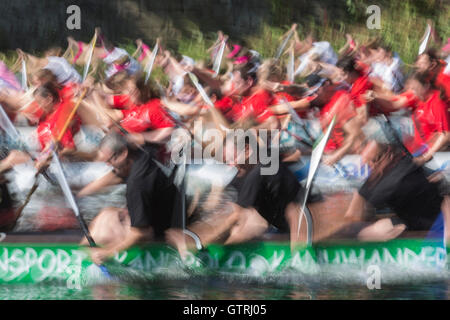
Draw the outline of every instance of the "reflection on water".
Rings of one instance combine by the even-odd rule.
[[[0,292],[0,300],[97,300],[174,299],[185,300],[194,299],[229,300],[227,299],[246,300],[260,299],[267,300],[282,300],[349,299],[353,300],[370,299],[450,299],[450,281],[445,281],[414,284],[386,285],[378,290],[370,290],[360,285],[307,285],[245,284],[232,283],[221,279],[210,279],[206,280],[197,279],[184,281],[156,281],[151,283],[139,284],[120,283],[85,287],[80,290],[69,290],[65,286],[43,285],[2,285]]]

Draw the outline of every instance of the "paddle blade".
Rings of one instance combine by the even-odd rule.
[[[294,32],[295,31],[291,30],[282,43],[278,49],[275,58],[276,59],[278,60],[281,56],[283,52],[283,51],[291,37],[293,36]]]
[[[294,52],[293,48],[292,48],[289,53],[289,58],[287,66],[287,80],[291,83],[295,82],[294,81]]]
[[[27,81],[28,82],[27,76],[26,63],[22,58],[22,69],[21,73],[22,73],[21,85],[23,90],[25,91],[29,90],[28,89]]]
[[[152,70],[156,57],[159,47],[157,42],[154,48],[148,64],[147,67],[146,74],[145,83],[146,85],[150,77]]]
[[[86,80],[90,66],[92,60],[93,54],[95,47],[97,39],[97,33],[95,33],[92,41],[90,50],[87,63],[86,63],[83,74],[82,82],[84,82]]]
[[[199,82],[197,77],[193,74],[189,72],[188,74],[191,80],[203,99],[210,107],[214,107],[214,105],[208,96]]]
[[[425,31],[424,38],[424,39],[420,45],[418,53],[418,55],[420,55],[425,52],[431,33],[431,27],[428,23]]]
[[[330,124],[327,129],[326,133],[322,137],[317,140],[314,146],[311,156],[310,166],[308,174],[307,183],[306,185],[307,191],[310,187],[313,179],[318,167],[326,145],[330,136],[336,120],[336,116],[334,116]]]
[[[314,177],[318,167],[326,145],[330,136],[336,120],[336,116],[334,116],[330,124],[327,129],[326,133],[316,141],[312,152],[307,180],[305,193],[299,217],[297,232],[297,238],[299,237],[302,221],[303,216],[305,213],[306,204],[311,186]],[[308,234],[310,234],[311,230],[308,230]],[[309,239],[308,242],[309,242],[313,239]],[[308,229],[310,228],[308,225]]]
[[[216,77],[218,74],[219,73],[222,60],[226,43],[226,40],[223,40],[219,51],[216,57],[213,68],[214,73],[214,77]]]

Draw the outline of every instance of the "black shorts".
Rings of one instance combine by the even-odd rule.
[[[245,208],[254,208],[270,224],[276,227],[281,231],[285,231],[289,230],[285,216],[285,210],[289,203],[299,203],[303,200],[304,191],[294,174],[289,169],[285,164],[281,163],[277,173],[273,175],[261,175],[260,166],[255,166],[245,177],[239,192],[237,204]]]

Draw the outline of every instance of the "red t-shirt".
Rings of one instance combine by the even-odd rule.
[[[272,94],[272,98],[271,105],[277,105],[285,103],[285,101],[291,102],[292,101],[296,100],[294,97],[285,92],[277,92]]]
[[[77,84],[73,83],[67,83],[62,89],[58,91],[60,98],[63,101],[72,99],[74,97],[76,86],[77,88]]]
[[[24,109],[20,112],[24,113],[29,120],[32,124],[38,123],[41,118],[44,117],[45,111],[40,107],[36,101],[32,101],[27,108]],[[62,89],[58,90],[58,93],[61,101],[66,101],[71,100],[74,96],[74,92],[76,85],[76,84],[71,83],[67,83]]]
[[[272,94],[272,100],[270,105],[273,106],[282,104],[286,103],[286,101],[290,102],[295,101],[295,98],[287,93],[285,92],[277,92]],[[298,115],[301,117],[305,116],[305,112],[299,111],[297,111]],[[282,115],[278,117],[283,117],[283,115]]]
[[[44,121],[40,122],[37,128],[37,133],[39,142],[42,149],[43,149],[54,139],[58,139],[60,133],[64,126],[65,122],[67,118],[67,111],[73,108],[73,103],[69,100],[65,100],[67,101],[62,102],[55,107],[55,111],[45,117]],[[67,129],[59,143],[64,147],[62,148],[67,148],[71,149],[75,148],[75,144],[73,140],[73,136],[79,131],[81,125],[81,121],[79,117],[75,115],[72,122]]]
[[[165,111],[162,107],[159,99],[153,99],[140,106],[135,106],[128,110],[122,110],[123,118],[120,123],[124,129],[131,133],[139,133],[144,131],[170,127],[174,127],[175,125],[173,121]]]
[[[440,91],[434,89],[426,101],[417,103],[414,112],[412,116],[414,128],[414,140],[405,144],[412,153],[416,152],[425,142],[425,144],[429,143],[431,139],[433,139],[435,133],[440,132],[449,132],[449,123],[446,103],[440,98]]]
[[[260,90],[250,96],[246,97],[242,99],[241,103],[234,103],[232,107],[225,115],[228,118],[232,119],[233,121],[237,121],[250,115],[253,115],[258,123],[263,123],[269,118],[275,115],[267,108],[271,105],[272,97],[268,91],[264,90]]]
[[[360,73],[364,75],[368,75],[369,74],[371,69],[370,65],[367,64],[357,59],[355,68],[360,71]]]
[[[43,116],[45,112],[44,111],[38,104],[36,101],[32,101],[25,109],[21,110],[21,111],[29,120],[31,124],[35,124],[39,122],[39,121]]]
[[[343,127],[347,121],[354,117],[356,114],[354,107],[352,103],[350,94],[346,91],[338,89],[327,104],[321,109],[320,116],[321,127],[325,133],[334,116],[337,116],[334,128],[331,133],[330,137],[325,148],[325,152],[336,150],[341,147],[345,137]]]
[[[285,101],[291,102],[296,100],[299,99],[284,92],[278,92],[273,94],[273,97],[271,105],[273,106],[278,105],[285,103]],[[306,118],[308,110],[297,110],[296,112],[300,118]],[[304,98],[310,101],[314,100],[317,96],[313,95],[315,96],[311,96]]]
[[[406,98],[406,104],[405,108],[410,108],[415,109],[421,101],[419,99],[414,93],[413,91],[409,90],[402,93],[391,99],[393,102],[397,101],[401,98]]]
[[[32,115],[38,119],[45,118],[39,124],[37,129],[38,139],[43,150],[52,140],[58,140],[60,133],[63,130],[67,120],[75,106],[72,100],[75,93],[76,84],[72,83],[67,83],[62,89],[58,91],[60,99],[60,103],[55,106],[53,112],[46,116],[45,117],[44,112],[34,101],[32,104]],[[63,147],[72,149],[76,147],[72,137],[80,130],[81,124],[81,120],[78,115],[75,114],[72,120],[61,139],[60,143]]]
[[[234,103],[234,101],[229,97],[223,97],[222,99],[218,100],[214,103],[215,108],[219,110],[225,117],[228,121],[233,121],[230,110],[231,111],[232,110]]]
[[[353,101],[355,108],[359,108],[367,103],[366,99],[363,96],[367,91],[372,89],[373,85],[368,76],[369,75],[363,75],[365,76],[360,76],[353,84],[350,91],[351,98]]]
[[[131,108],[138,106],[131,102],[131,101],[128,95],[114,95],[113,98],[113,107],[117,109],[133,109]]]

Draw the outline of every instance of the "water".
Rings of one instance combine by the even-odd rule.
[[[450,298],[450,280],[444,281],[434,281],[417,284],[408,284],[382,285],[380,290],[370,290],[363,285],[304,284],[306,285],[248,284],[244,285],[213,278],[214,279],[201,280],[197,279],[184,281],[168,280],[142,284],[119,283],[113,284],[103,284],[85,287],[80,290],[72,290],[62,285],[1,285],[0,300],[137,300],[161,300],[172,299],[176,300],[205,299],[214,300],[218,299],[223,300],[233,299],[240,300],[252,300],[256,299],[269,300],[322,300],[347,299],[354,300],[377,299],[387,299],[391,300],[404,299],[445,300]]]
[[[240,274],[223,272],[214,273],[203,273],[177,266],[156,273],[139,271],[135,273],[128,269],[116,270],[111,274],[119,276],[120,280],[107,279],[101,274],[77,289],[68,289],[73,287],[62,282],[56,283],[1,285],[0,300],[231,300],[387,300],[450,300],[450,272],[446,269],[416,269],[381,268],[382,274],[379,289],[369,289],[367,285],[367,274],[364,268],[355,268],[348,265],[322,266],[318,272],[306,273],[285,269],[282,274],[267,274],[263,276],[251,276],[245,272]]]

